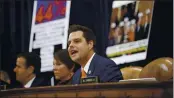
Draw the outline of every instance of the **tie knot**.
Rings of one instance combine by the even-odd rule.
[[[87,76],[87,75],[83,68],[81,68],[81,78],[86,78]]]

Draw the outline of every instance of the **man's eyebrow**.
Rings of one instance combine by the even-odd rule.
[[[81,40],[81,38],[75,38],[71,40],[68,40],[68,44],[69,43],[74,40]]]
[[[81,38],[76,38],[73,40],[81,40]]]

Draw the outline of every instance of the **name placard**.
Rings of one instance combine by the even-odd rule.
[[[83,78],[81,80],[81,84],[92,83],[98,83],[99,81],[98,77],[96,76],[89,76],[91,77]]]

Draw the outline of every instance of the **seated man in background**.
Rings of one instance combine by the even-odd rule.
[[[71,81],[72,77],[74,74],[78,66],[76,66],[74,62],[73,62],[69,56],[68,51],[65,49],[57,51],[54,55],[54,59],[53,63],[54,67],[53,71],[54,69],[54,74],[57,81],[57,85],[60,85],[71,84]]]
[[[70,56],[73,61],[81,65],[81,69],[80,69],[75,73],[73,77],[72,84],[79,84],[81,78],[85,78],[89,76],[93,76],[98,77],[100,82],[116,82],[123,79],[121,72],[119,68],[115,63],[115,62],[111,60],[98,55],[98,54],[95,53],[96,38],[92,30],[86,27],[78,25],[73,25],[69,28],[68,33],[69,33],[68,44],[68,51]]]
[[[10,82],[10,78],[8,74],[8,73],[2,70],[0,72],[0,81],[6,82],[6,83],[10,84],[11,80]]]
[[[14,71],[16,74],[16,80],[20,82],[23,86],[23,87],[28,88],[32,87],[45,86],[50,86],[50,82],[45,80],[44,78],[40,78],[38,75],[40,74],[41,64],[41,58],[39,57],[40,56],[33,53],[22,53],[17,56],[16,64],[16,68],[15,66]]]

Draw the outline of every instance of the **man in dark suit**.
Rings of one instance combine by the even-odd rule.
[[[91,76],[96,76],[98,77],[100,82],[116,82],[122,79],[123,79],[121,72],[118,66],[112,60],[102,57],[95,53],[95,50],[96,38],[92,30],[86,27],[78,25],[73,25],[69,28],[68,33],[69,33],[68,44],[68,51],[70,56],[73,61],[81,65],[81,69],[77,70],[73,77],[72,82],[72,84],[80,84],[80,80],[81,78],[85,78]]]
[[[146,12],[146,14],[144,18],[146,19],[144,19],[145,21],[144,28],[144,32],[143,39],[146,39],[148,36],[149,29],[150,23],[149,25],[150,21],[150,9],[147,9]]]
[[[148,36],[149,27],[149,23],[145,23],[144,28],[144,32],[143,39],[146,39]]]
[[[135,33],[135,40],[137,41],[138,40],[142,40],[143,38],[144,33],[143,24],[143,13],[141,11],[138,15],[139,18],[138,19]]]
[[[37,76],[40,74],[41,64],[41,60],[39,56],[40,55],[37,55],[33,53],[22,53],[17,56],[16,64],[16,68],[15,66],[14,71],[16,74],[16,80],[20,82],[23,86],[23,87],[27,88],[41,86],[49,86],[50,84],[51,83],[42,77]]]

